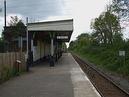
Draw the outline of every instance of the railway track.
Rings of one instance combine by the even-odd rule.
[[[86,74],[92,83],[98,91],[102,97],[129,97],[129,93],[123,89],[112,80],[105,74],[99,70],[94,66],[91,64],[86,62],[76,55],[72,54],[74,58],[78,63],[82,69]]]

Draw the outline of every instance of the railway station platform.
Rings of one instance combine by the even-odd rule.
[[[49,64],[47,63],[43,63],[31,68],[30,67],[30,72],[26,74],[24,74],[18,77],[16,77],[0,85],[0,97],[100,97],[99,93],[96,90],[91,83],[87,77],[76,62],[70,53],[65,53],[58,61],[55,65],[55,67],[49,67]]]

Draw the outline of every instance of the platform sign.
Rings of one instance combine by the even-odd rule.
[[[119,51],[119,56],[125,56],[125,51]]]
[[[68,36],[57,36],[57,39],[68,39]]]

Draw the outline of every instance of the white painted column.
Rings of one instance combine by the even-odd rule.
[[[33,39],[31,39],[31,50],[33,55],[34,57],[35,56],[34,53],[33,41]],[[34,60],[34,58],[33,56],[33,60]]]
[[[55,55],[54,54],[54,47],[53,42],[53,38],[51,38],[51,56]]]
[[[31,51],[33,51],[33,38],[31,41]]]

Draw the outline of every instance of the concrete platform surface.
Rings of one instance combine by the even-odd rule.
[[[31,71],[28,73],[18,77],[16,77],[8,81],[1,85],[0,86],[0,97],[100,97],[99,93],[98,93],[82,70],[81,70],[79,66],[73,58],[70,53],[65,53],[67,54],[63,54],[62,58],[56,63],[55,67],[49,67],[49,64],[45,63],[43,65],[43,63],[35,67],[31,68]]]

